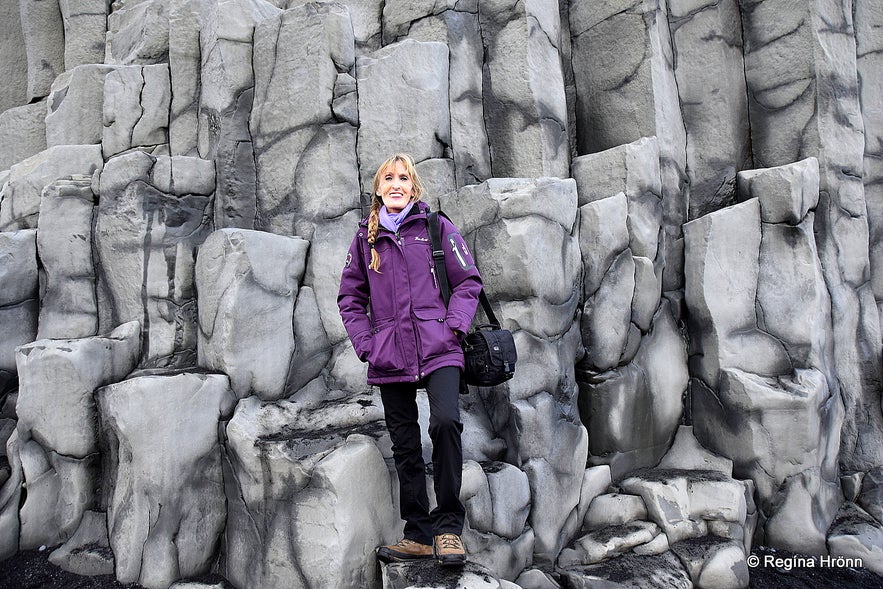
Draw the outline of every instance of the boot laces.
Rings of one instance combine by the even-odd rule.
[[[450,533],[441,535],[439,541],[441,548],[446,549],[462,549],[461,539],[455,534]]]

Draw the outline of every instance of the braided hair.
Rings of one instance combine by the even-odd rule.
[[[412,182],[413,190],[410,201],[415,202],[420,200],[424,190],[416,170],[413,160],[408,154],[398,153],[390,157],[379,166],[373,178],[373,188],[374,192],[368,218],[368,240],[371,250],[371,260],[368,268],[380,274],[380,257],[374,246],[379,229],[379,214],[383,203],[378,191],[382,177],[387,170],[397,162],[402,162]]]

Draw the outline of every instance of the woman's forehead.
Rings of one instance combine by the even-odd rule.
[[[404,174],[408,174],[408,169],[404,162],[400,160],[395,160],[387,165],[382,171],[382,175],[393,173]]]

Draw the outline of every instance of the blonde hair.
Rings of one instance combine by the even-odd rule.
[[[368,268],[380,274],[380,257],[374,246],[379,229],[379,213],[383,203],[378,191],[384,173],[397,162],[402,163],[413,185],[413,193],[410,198],[410,202],[420,201],[424,190],[412,158],[408,154],[399,153],[390,157],[379,166],[373,178],[373,195],[368,220],[368,241],[371,247],[371,261]]]

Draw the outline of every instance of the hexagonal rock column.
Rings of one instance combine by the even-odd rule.
[[[289,9],[256,25],[254,47],[254,102],[249,121],[249,129],[254,145],[257,191],[255,228],[283,235],[297,234],[311,240],[316,222],[336,216],[325,212],[328,203],[340,200],[351,202],[359,193],[356,151],[356,126],[358,122],[355,93],[355,55],[353,31],[347,10],[339,4],[310,3]]]
[[[576,87],[576,113],[578,152],[584,154],[602,151],[646,137],[657,136],[660,156],[665,236],[665,291],[678,290],[682,285],[682,225],[687,218],[686,162],[687,144],[674,70],[666,3],[655,0],[616,0],[612,2],[572,2],[569,10],[573,68]]]
[[[427,42],[441,42],[450,46],[449,65],[449,91],[451,118],[451,140],[457,186],[479,183],[491,177],[491,166],[488,136],[485,128],[483,100],[483,46],[479,24],[477,0],[466,2],[448,2],[443,8],[431,2],[420,4],[407,0],[387,0],[383,5],[383,33],[385,45],[405,38]]]
[[[436,42],[422,42],[408,39],[385,47],[366,56],[360,56],[357,62],[358,102],[359,113],[358,148],[362,193],[373,194],[372,180],[379,164],[396,152],[406,152],[413,156],[428,196],[437,197],[455,188],[454,162],[450,159],[451,127],[449,92],[449,53],[447,45]]]
[[[77,338],[95,335],[98,329],[98,317],[92,244],[92,221],[97,197],[92,191],[91,177],[78,175],[55,181],[44,189],[41,199],[37,236],[37,247],[42,265],[43,290],[41,298],[38,338]]]
[[[179,155],[198,156],[197,145],[199,97],[201,92],[200,51],[200,0],[171,0],[169,7],[169,67],[171,91],[171,97],[169,121],[169,146],[171,155]]]
[[[105,39],[107,15],[110,7],[105,0],[58,0],[64,26],[64,62],[66,71],[81,65],[86,64],[104,63],[105,54]]]
[[[299,283],[303,276],[308,242],[296,237],[285,237],[262,232],[237,229],[224,229],[211,234],[199,250],[195,272],[196,287],[199,294],[199,326],[198,361],[200,366],[226,373],[230,378],[232,389],[239,399],[254,393],[263,400],[274,400],[283,396],[289,371],[298,369],[291,362],[295,349],[293,318]]]
[[[106,76],[104,88],[102,146],[105,159],[134,147],[142,147],[149,148],[168,143],[169,111],[171,96],[169,69],[167,64],[146,66],[126,66],[118,68]]]
[[[109,64],[129,65],[134,64],[142,65],[168,62],[169,49],[169,17],[170,3],[166,0],[147,0],[141,2],[127,3],[114,7],[107,19],[106,27],[107,31],[106,40],[105,62]]]
[[[47,96],[54,79],[65,70],[64,61],[65,44],[63,19],[57,0],[37,2],[29,2],[25,0],[19,0],[21,29],[27,56],[27,100]]]
[[[340,391],[330,400],[327,391],[317,390],[295,402],[283,401],[264,403],[254,396],[241,400],[227,428],[227,484],[228,518],[225,536],[226,576],[235,586],[247,589],[274,587],[302,587],[306,589],[347,589],[353,587],[377,588],[379,584],[374,548],[397,539],[401,527],[391,499],[390,475],[376,441],[386,435],[378,396],[364,395],[342,397]]]
[[[668,16],[673,49],[677,56],[674,69],[686,135],[687,174],[689,183],[689,218],[693,219],[736,202],[735,176],[738,171],[752,167],[747,97],[742,50],[742,34],[738,0],[704,0],[698,3],[687,0],[670,0],[668,4]]]
[[[520,354],[516,377],[501,386],[472,392],[478,397],[472,409],[487,414],[495,434],[507,441],[506,461],[524,470],[529,478],[532,501],[530,524],[536,535],[535,558],[550,562],[579,526],[582,517],[577,512],[586,460],[587,434],[577,415],[574,365],[580,345],[578,324],[573,320],[579,300],[580,256],[574,231],[577,197],[573,180],[541,179],[493,179],[476,186],[465,187],[441,199],[441,205],[459,227],[481,271],[487,295],[494,305],[497,317],[512,331]]]
[[[747,0],[742,3],[745,63],[754,161],[758,167],[783,166],[810,156],[818,157],[820,194],[815,229],[819,255],[832,306],[834,351],[833,364],[846,413],[841,435],[840,465],[845,472],[864,471],[883,463],[883,413],[881,409],[881,342],[880,319],[869,274],[869,224],[863,180],[865,142],[857,72],[857,44],[852,6],[833,0],[813,0],[794,8],[788,0]],[[785,67],[781,57],[785,54],[793,56]],[[866,15],[863,9],[856,12],[856,16]]]
[[[100,325],[102,329],[123,321],[142,320],[142,367],[193,366],[196,362],[197,327],[194,270],[197,249],[211,231],[210,213],[214,188],[214,168],[211,161],[187,157],[152,156],[136,151],[110,159],[100,177],[99,188],[100,195],[94,230]]]
[[[35,229],[0,233],[0,294],[0,386],[4,386],[7,380],[11,380],[16,371],[15,350],[17,346],[31,342],[36,338],[38,310],[38,282]]]
[[[217,171],[218,195],[215,210],[216,228],[231,227],[255,229],[255,156],[249,122],[254,96],[253,41],[255,24],[278,15],[280,10],[265,0],[220,0],[216,2],[200,2],[199,23],[200,86],[198,98],[197,149],[200,157],[214,160]],[[177,93],[179,85],[176,81],[177,59],[172,65],[173,95]]]
[[[117,579],[123,583],[138,583],[149,589],[166,589],[174,580],[206,574],[212,566],[224,527],[226,514],[219,423],[230,416],[235,400],[225,375],[180,373],[175,375],[142,376],[104,387],[96,393],[104,448],[103,478],[111,547],[114,553]]]
[[[59,75],[53,82],[47,105],[46,126],[47,146],[92,144],[101,143],[103,128],[102,106],[104,101],[105,78],[116,67],[100,64],[78,66]]]
[[[138,322],[124,324],[107,335],[80,339],[40,340],[20,347],[16,356],[20,382],[17,405],[19,442],[22,446],[21,457],[27,494],[21,509],[21,548],[30,550],[43,545],[53,546],[68,539],[76,530],[85,511],[98,508],[99,461],[98,414],[92,394],[100,387],[122,380],[137,365],[140,349],[140,335]]]
[[[0,231],[13,231],[19,229],[36,228],[42,193],[45,187],[55,180],[72,175],[85,175],[90,176],[97,170],[101,170],[104,163],[99,145],[72,145],[51,147],[16,164],[10,170],[7,185],[0,187]]]
[[[575,158],[572,168],[579,195],[579,237],[583,267],[583,313],[581,319],[582,338],[586,353],[577,366],[581,416],[589,431],[590,463],[609,464],[615,479],[636,468],[656,465],[670,445],[680,421],[688,379],[686,347],[667,303],[661,301],[663,262],[661,184],[657,138],[643,138],[635,142],[601,152]]]
[[[735,476],[755,480],[767,544],[805,553],[824,553],[825,533],[841,501],[837,459],[843,408],[834,375],[831,306],[814,240],[815,159],[788,166],[740,173],[739,185],[746,202],[702,217],[685,225],[687,278],[686,301],[692,315],[693,353],[692,411],[695,436],[704,446],[733,460]]]
[[[482,0],[478,5],[482,40],[486,56],[483,68],[483,94],[485,122],[490,143],[492,172],[494,177],[568,177],[570,152],[568,143],[567,112],[563,74],[559,52],[560,20],[558,3],[553,0],[522,2],[518,0]]]
[[[46,138],[45,127],[46,105],[43,101],[31,104],[14,107],[4,111],[0,108],[0,136],[6,138],[0,148],[0,169],[8,169],[15,164],[46,149]]]
[[[21,13],[18,2],[9,2],[0,6],[0,36],[7,41],[0,48],[0,75],[6,81],[0,91],[0,113],[28,102],[27,92],[28,72],[27,54],[22,33]],[[0,168],[8,167],[0,163]]]

